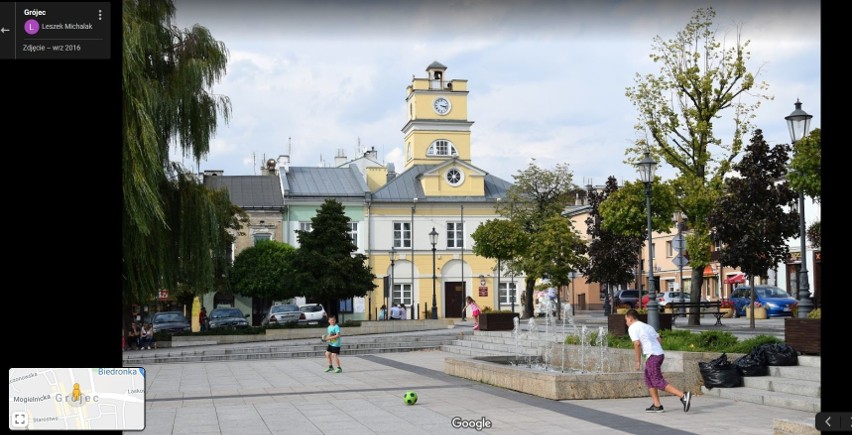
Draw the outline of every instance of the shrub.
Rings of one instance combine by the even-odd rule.
[[[820,308],[816,308],[809,312],[807,318],[812,319],[821,319],[821,310]]]
[[[773,336],[767,335],[759,335],[754,337],[737,342],[728,352],[731,353],[739,353],[748,354],[756,347],[766,343],[775,344],[783,343],[783,341]]]

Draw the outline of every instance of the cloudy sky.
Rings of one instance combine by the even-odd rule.
[[[293,166],[332,164],[339,149],[352,159],[360,149],[375,147],[380,160],[402,167],[406,88],[413,76],[426,77],[425,67],[436,60],[447,66],[446,79],[468,79],[473,164],[507,181],[533,159],[546,169],[567,162],[577,183],[602,184],[610,174],[627,181],[637,179],[635,169],[625,163],[625,148],[635,142],[636,111],[625,95],[636,74],[656,73],[660,68],[649,59],[654,36],[671,39],[684,27],[698,7],[714,7],[719,38],[731,46],[740,27],[743,39],[751,40],[749,69],[768,84],[774,100],[763,102],[754,119],[769,143],[790,143],[784,119],[800,98],[804,110],[813,115],[812,127],[820,127],[821,92],[820,2],[766,1],[622,1],[566,2],[530,0],[494,1],[256,1],[252,2],[176,0],[176,25],[185,28],[200,23],[229,49],[230,60],[225,78],[212,89],[231,98],[233,112],[230,124],[222,124],[200,169],[223,169],[226,175],[253,175],[265,158],[275,158],[289,149]],[[728,117],[716,123],[721,128],[731,124]],[[663,177],[673,176],[671,169],[660,168]],[[184,164],[196,170],[194,162],[185,159]]]

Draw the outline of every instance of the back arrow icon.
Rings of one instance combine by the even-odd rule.
[[[831,416],[830,416],[825,420],[825,424],[829,427],[831,427],[830,422],[829,423]]]
[[[5,27],[1,28],[0,27],[0,32],[5,33],[9,31],[10,31],[10,29],[6,29]]]

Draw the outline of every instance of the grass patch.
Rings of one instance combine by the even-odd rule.
[[[768,335],[760,335],[744,340],[740,340],[731,333],[722,331],[703,331],[696,333],[685,330],[664,330],[660,332],[663,350],[697,352],[741,353],[748,354],[754,347],[768,343],[778,344],[784,342],[776,337]],[[618,337],[608,334],[607,340],[609,347],[625,349],[633,349],[633,344],[628,335]],[[571,343],[566,339],[567,344],[580,344],[575,336]]]

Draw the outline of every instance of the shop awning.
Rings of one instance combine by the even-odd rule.
[[[707,265],[704,270],[703,275],[706,276],[714,276],[713,269],[710,265]]]
[[[728,284],[744,283],[746,282],[746,278],[744,274],[743,273],[739,273],[737,274],[728,276],[725,280],[725,283]]]

